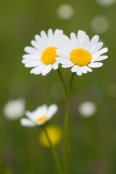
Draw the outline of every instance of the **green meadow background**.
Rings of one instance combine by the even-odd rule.
[[[58,105],[59,109],[57,113],[48,123],[48,125],[53,124],[60,126],[63,132],[65,112],[65,100],[64,93],[57,71],[52,71],[46,76],[30,74],[31,68],[25,68],[21,62],[25,46],[31,46],[30,41],[34,39],[35,34],[39,34],[42,29],[46,31],[50,28],[54,29],[63,29],[64,33],[69,36],[72,31],[76,33],[80,29],[86,31],[90,38],[99,33],[94,32],[91,28],[90,23],[93,18],[98,15],[103,15],[107,17],[109,21],[109,28],[106,33],[100,34],[100,39],[104,42],[104,46],[108,46],[109,52],[106,54],[109,58],[103,61],[103,67],[94,69],[92,73],[84,74],[80,77],[76,75],[73,84],[71,102],[71,127],[73,151],[74,156],[75,174],[116,174],[116,88],[111,89],[110,93],[114,92],[114,95],[109,95],[109,85],[116,83],[116,11],[116,5],[105,7],[100,6],[95,0],[23,0],[5,0],[0,2],[0,74],[0,174],[56,174],[57,172],[55,163],[50,149],[47,149],[41,146],[38,140],[38,135],[41,129],[40,127],[30,128],[22,127],[20,124],[20,120],[12,121],[6,119],[3,113],[3,106],[11,99],[16,99],[20,97],[24,98],[26,102],[26,109],[32,111],[36,109],[40,105],[45,103],[48,105],[54,103]],[[97,112],[91,118],[83,118],[78,112],[77,108],[80,103],[89,100],[95,102],[97,106]],[[71,19],[67,20],[63,20],[59,19],[56,13],[57,8],[63,3],[68,3],[73,6],[75,13]],[[57,151],[63,166],[63,138],[56,148]],[[66,69],[61,69],[67,85],[69,81],[71,73],[70,68]]]

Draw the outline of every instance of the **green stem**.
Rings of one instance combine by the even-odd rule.
[[[47,132],[47,128],[46,130],[45,126],[43,126],[44,131],[47,139],[50,145],[54,158],[55,159],[58,170],[59,174],[63,174],[62,168],[57,154],[55,149],[54,146],[53,146],[51,141]]]
[[[70,161],[71,169],[72,174],[76,173],[74,171],[73,153],[72,150],[71,136],[71,132],[70,119],[70,100],[72,85],[75,73],[72,73],[71,79],[70,80],[69,89],[67,97],[67,130],[68,134],[69,148]]]
[[[68,174],[68,161],[67,148],[68,143],[67,140],[68,136],[67,138],[68,131],[67,133],[67,120],[65,116],[64,132],[64,164],[65,174]]]
[[[67,95],[67,89],[65,84],[64,81],[62,74],[59,67],[58,69],[57,69],[57,70],[62,83],[63,87],[64,87],[65,95],[66,97]]]
[[[64,166],[65,174],[68,174],[68,160],[67,147],[67,130],[65,129],[66,127],[66,123],[67,125],[66,120],[65,118],[64,132]],[[63,77],[59,68],[57,69],[59,70],[57,70],[60,78],[63,86],[64,88],[66,99],[67,97],[67,90]]]
[[[66,100],[67,106],[66,116],[65,121],[66,125],[65,123],[65,131],[68,135],[69,150],[69,154],[70,158],[69,157],[70,161],[71,169],[71,173],[74,174],[75,172],[74,171],[73,156],[72,150],[71,135],[70,120],[70,98],[71,94],[72,84],[74,77],[75,73],[72,73],[71,80],[70,78],[69,88]],[[65,135],[66,137],[66,134]]]

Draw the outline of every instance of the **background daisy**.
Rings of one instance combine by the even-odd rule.
[[[28,119],[24,118],[20,119],[22,120],[20,121],[22,126],[26,126],[31,127],[44,124],[44,123],[50,119],[57,111],[58,109],[57,105],[54,104],[50,105],[47,109],[47,105],[43,104],[45,105],[43,105],[39,107],[34,111],[33,112],[27,111],[25,112],[27,113],[25,113],[28,118]]]
[[[39,35],[35,35],[35,40],[32,40],[31,43],[33,47],[25,47],[25,52],[29,53],[25,55],[23,55],[23,58],[22,63],[26,64],[25,65],[25,67],[34,67],[30,72],[37,75],[42,73],[43,77],[44,76],[49,73],[52,69],[53,68],[54,70],[58,69],[58,64],[55,59],[57,56],[55,49],[57,49],[57,45],[58,39],[62,36],[63,32],[62,30],[56,29],[54,33],[53,33],[52,29],[49,29],[48,32],[48,36],[45,31],[41,31],[40,33],[40,37]]]
[[[98,61],[100,61],[105,59],[109,56],[102,56],[102,54],[106,53],[108,50],[108,48],[104,48],[100,50],[100,49],[103,45],[103,43],[102,42],[98,42],[100,36],[96,35],[90,41],[88,35],[83,31],[79,30],[77,34],[77,36],[73,33],[70,34],[71,39],[70,39],[65,35],[62,36],[59,41],[59,45],[57,51],[57,55],[60,56],[56,58],[57,62],[62,64],[62,67],[65,68],[72,67],[71,70],[72,72],[76,72],[80,77],[82,74],[83,73],[92,72],[92,69],[90,68],[97,68],[102,66],[104,64]]]

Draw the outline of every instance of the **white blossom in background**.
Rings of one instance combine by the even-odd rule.
[[[97,107],[95,103],[90,101],[86,101],[86,102],[81,103],[78,108],[79,113],[84,117],[89,117],[93,115],[93,113],[94,115],[97,109]]]
[[[58,109],[57,105],[53,104],[48,107],[47,106],[45,103],[44,105],[40,106],[34,111],[33,112],[27,111],[25,113],[28,118],[29,119],[25,118],[22,118],[20,121],[21,125],[23,126],[30,127],[39,126],[43,124],[47,121],[52,118],[55,113],[56,113]]]
[[[38,74],[42,74],[43,76],[47,75],[53,68],[54,70],[58,69],[58,64],[55,59],[55,58],[59,56],[56,53],[57,45],[59,38],[63,35],[63,31],[58,29],[57,28],[54,32],[54,34],[52,29],[49,29],[47,35],[46,33],[43,29],[40,33],[40,35],[35,35],[35,40],[32,40],[31,43],[33,47],[28,46],[24,49],[27,54],[23,55],[23,58],[22,63],[24,63],[26,68],[33,68],[30,72],[30,73],[38,75]]]
[[[103,64],[101,61],[108,58],[108,56],[104,55],[102,55],[108,51],[108,48],[102,48],[103,44],[103,42],[99,42],[99,37],[100,36],[96,35],[90,40],[85,31],[79,30],[77,34],[73,33],[70,34],[70,39],[65,35],[64,35],[59,39],[59,43],[57,51],[57,55],[60,56],[56,58],[57,63],[61,63],[63,68],[70,68],[71,66],[71,72],[73,72],[77,73],[78,76],[80,76],[84,73],[85,74],[88,72],[92,72],[92,69],[90,68],[97,68],[102,66]]]
[[[63,3],[65,4],[60,5],[57,10],[57,15],[60,19],[65,20],[71,19],[74,15],[75,11],[73,7],[69,4],[67,3]]]
[[[112,5],[116,3],[116,0],[96,0],[97,3],[103,6],[108,6]]]
[[[22,117],[23,113],[24,115],[25,105],[25,100],[22,98],[20,98],[16,100],[11,100],[4,106],[3,111],[4,114],[6,118],[11,120],[15,120],[21,117]]]
[[[90,26],[93,32],[100,34],[102,34],[106,32],[107,32],[108,28],[109,30],[110,23],[107,17],[102,15],[97,15],[99,16],[95,16],[92,20],[90,24]]]

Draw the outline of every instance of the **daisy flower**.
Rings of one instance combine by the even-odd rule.
[[[23,118],[20,120],[22,126],[32,127],[41,125],[45,123],[47,121],[56,113],[58,109],[57,105],[54,104],[50,105],[47,109],[47,105],[43,104],[45,105],[43,105],[39,107],[34,111],[33,112],[27,111],[25,113],[28,118],[29,119]]]
[[[63,31],[58,29],[57,28],[53,34],[52,28],[48,30],[48,35],[43,31],[40,32],[40,37],[39,35],[35,35],[35,40],[32,40],[31,43],[33,47],[28,47],[30,46],[25,47],[25,52],[29,53],[24,55],[23,56],[22,64],[23,62],[25,65],[25,67],[35,67],[29,72],[37,75],[42,73],[43,77],[44,76],[49,73],[52,69],[53,68],[54,70],[58,69],[58,62],[56,62],[55,58],[58,57],[56,53],[58,39],[63,35]]]
[[[90,68],[97,68],[102,66],[104,64],[100,62],[99,62],[109,57],[107,56],[102,54],[106,53],[108,50],[108,48],[104,48],[100,50],[100,49],[103,45],[103,43],[102,42],[98,42],[100,36],[96,35],[90,41],[88,35],[83,31],[79,30],[77,34],[77,38],[74,33],[71,33],[70,37],[72,38],[70,39],[65,35],[64,35],[60,38],[58,47],[57,52],[56,52],[59,57],[55,58],[58,63],[61,63],[63,68],[73,67],[71,69],[72,72],[76,72],[80,77],[82,74],[83,73],[92,72],[92,69]]]

